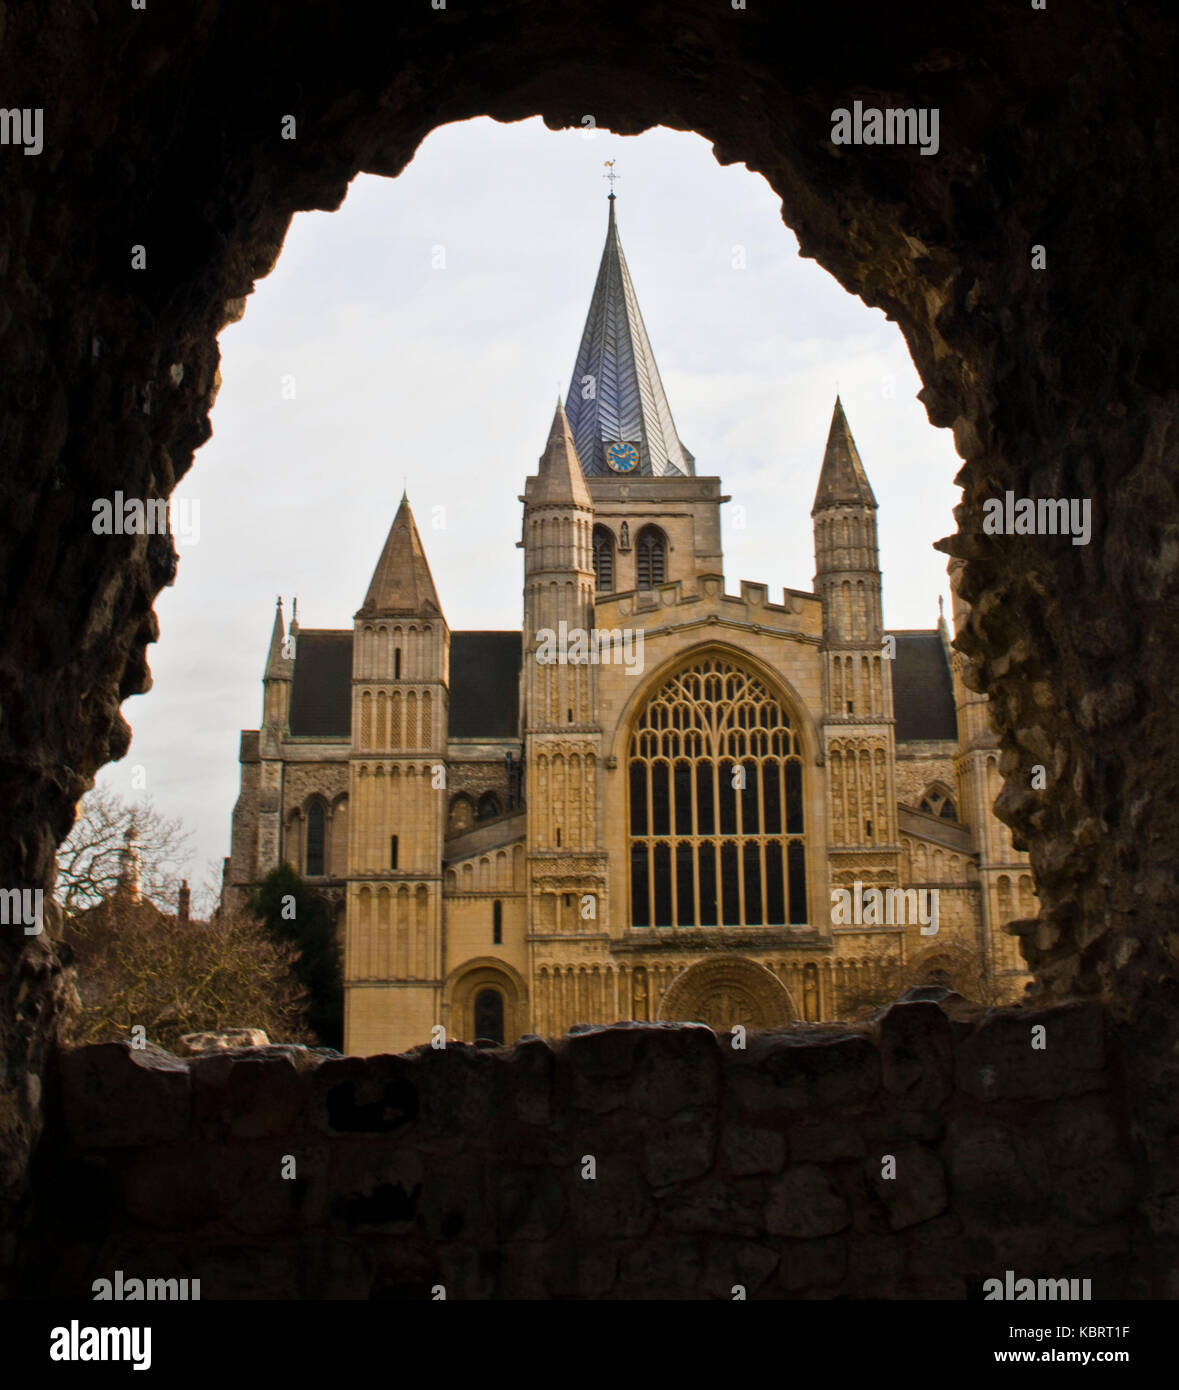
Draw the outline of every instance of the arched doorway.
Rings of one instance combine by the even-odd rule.
[[[788,992],[774,974],[764,966],[740,956],[726,955],[698,963],[685,969],[670,985],[660,1004],[658,1018],[665,1021],[703,1022],[718,1031],[728,1031],[738,1024],[750,1030],[786,1025],[798,1016]]]
[[[508,962],[486,955],[466,961],[451,972],[444,988],[444,1017],[448,1036],[457,1041],[472,1043],[482,1040],[500,1045],[512,1043],[528,1026],[528,993],[522,976]]]

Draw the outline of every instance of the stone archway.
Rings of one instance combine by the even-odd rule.
[[[657,1017],[663,1021],[702,1021],[718,1031],[726,1032],[739,1024],[751,1030],[786,1025],[798,1016],[787,990],[768,968],[739,955],[723,955],[696,963],[683,971],[671,982],[660,1003]]]
[[[452,971],[444,986],[443,1001],[448,1034],[457,1041],[473,1042],[477,1035],[477,1018],[480,993],[493,990],[502,1001],[502,1023],[504,1042],[510,1045],[527,1027],[527,989],[524,979],[512,966],[494,957],[478,957],[465,962]]]
[[[1156,267],[1176,235],[1179,169],[1149,157],[1171,112],[1176,16],[1150,0],[996,23],[970,6],[916,6],[882,20],[875,0],[799,10],[684,0],[674,8],[635,6],[587,38],[579,9],[509,0],[495,7],[326,7],[209,0],[199,18],[163,7],[122,36],[117,81],[107,60],[108,38],[79,7],[46,26],[32,7],[9,7],[0,36],[10,106],[47,109],[43,153],[5,151],[0,224],[7,293],[0,324],[0,509],[6,529],[0,560],[0,888],[51,890],[55,852],[97,770],[129,749],[121,702],[151,686],[146,649],[159,635],[153,600],[177,572],[168,536],[98,536],[92,527],[95,497],[168,497],[206,439],[219,381],[217,335],[276,261],[294,211],[337,208],[357,171],[396,176],[432,127],[480,115],[634,134],[657,124],[700,132],[725,164],[742,161],[772,184],[801,245],[849,290],[898,321],[924,384],[922,398],[934,425],[952,427],[963,460],[957,534],[944,544],[962,566],[958,587],[974,610],[957,644],[970,686],[990,695],[1008,778],[997,809],[1028,846],[1043,910],[1021,927],[1023,952],[1048,994],[1108,994],[1127,1014],[1146,993],[1163,999],[1150,1018],[1172,1018],[1179,957],[1179,724],[1168,717],[1179,638],[1179,498],[1173,485],[1176,306]],[[48,913],[45,933],[0,932],[0,1124],[6,1192],[21,1184],[40,1121],[41,1076],[73,996]],[[1092,544],[1041,544],[982,532],[983,504],[1010,489],[1016,497],[1088,497],[1094,502]],[[938,109],[941,154],[832,146],[832,110],[862,96],[879,105]],[[1033,767],[1052,777],[1047,796],[1029,778]]]

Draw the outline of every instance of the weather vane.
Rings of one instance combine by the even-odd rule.
[[[622,177],[614,172],[615,160],[604,161],[604,166],[610,171],[602,176],[610,181],[610,197],[614,197],[614,184],[617,179]]]

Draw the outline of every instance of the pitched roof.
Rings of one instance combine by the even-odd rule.
[[[578,457],[587,477],[608,474],[603,445],[616,440],[636,443],[640,453],[639,474],[661,476],[693,475],[695,460],[679,441],[619,239],[611,194],[607,236],[567,398],[570,425]]]
[[[407,497],[404,493],[376,567],[363,605],[356,616],[441,616],[442,611]]]
[[[876,508],[877,504],[853,438],[840,400],[837,395],[813,507],[812,514],[825,507],[844,505],[860,505]]]
[[[449,736],[453,738],[515,738],[519,732],[519,678],[522,661],[522,634],[518,631],[466,631],[451,633],[449,705]]]
[[[292,736],[349,737],[351,715],[352,631],[302,629],[299,633],[290,703],[290,731]]]
[[[530,504],[552,505],[567,504],[592,510],[592,500],[582,472],[564,407],[559,399],[546,446],[540,458],[535,487],[529,487],[527,496]]]
[[[519,676],[523,643],[520,632],[451,632],[449,727],[450,737],[489,738],[515,737],[518,732]],[[351,731],[352,630],[303,630],[299,637],[291,698],[290,731],[293,736],[348,739]],[[243,734],[243,760],[248,751]],[[257,734],[250,750],[256,752]]]
[[[896,741],[957,740],[958,734],[952,678],[941,636],[936,629],[929,631],[894,632],[896,651],[892,674]]]

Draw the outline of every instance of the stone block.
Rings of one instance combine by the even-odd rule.
[[[548,1240],[559,1228],[565,1215],[566,1203],[560,1179],[551,1168],[533,1166],[497,1169],[491,1176],[495,1205],[496,1234],[498,1242]]]
[[[905,1297],[904,1281],[906,1258],[905,1238],[898,1234],[857,1233],[849,1243],[847,1279],[845,1293],[854,1298],[888,1299]]]
[[[937,1004],[929,1002],[903,1002],[891,1006],[880,1021],[880,1047],[883,1085],[892,1093],[895,1104],[905,1109],[936,1110],[949,1098],[953,1085],[953,1051],[949,1021]]]
[[[1067,1168],[1085,1165],[1097,1157],[1113,1155],[1121,1145],[1118,1127],[1110,1112],[1110,1098],[1097,1095],[1090,1095],[1038,1106],[1029,1120],[1029,1128],[1041,1143],[1048,1161],[1053,1168]]]
[[[325,1061],[312,1075],[309,1114],[317,1127],[331,1134],[399,1135],[417,1122],[421,1108],[421,1064],[416,1055],[367,1058],[348,1058]]]
[[[691,1298],[697,1296],[703,1272],[703,1262],[699,1243],[686,1239],[655,1239],[645,1241],[623,1253],[621,1262],[618,1293],[626,1298],[642,1299]]]
[[[1042,1148],[1033,1136],[1009,1126],[963,1118],[950,1124],[948,1138],[950,1178],[956,1208],[968,1225],[975,1224],[986,1230],[1042,1220],[1051,1199],[1047,1165]]]
[[[674,1189],[661,1195],[658,1202],[660,1226],[677,1231],[708,1233],[729,1236],[757,1236],[763,1233],[763,1215],[765,1199],[762,1183],[756,1179],[701,1183],[689,1188]]]
[[[186,1034],[179,1039],[184,1051],[190,1054],[200,1054],[233,1048],[263,1047],[269,1045],[269,1039],[264,1030],[253,1028],[230,1029],[223,1032],[202,1032]]]
[[[744,1298],[751,1299],[766,1286],[780,1263],[780,1253],[770,1245],[752,1241],[718,1240],[710,1244],[707,1252],[702,1291],[707,1297],[724,1300],[732,1300],[734,1286],[740,1286],[744,1291]]]
[[[293,1253],[276,1247],[241,1244],[201,1248],[194,1252],[192,1263],[194,1274],[201,1279],[201,1300],[272,1300],[292,1297],[296,1284],[295,1260]]]
[[[121,1174],[121,1199],[123,1208],[134,1221],[162,1231],[188,1232],[214,1222],[222,1210],[220,1180],[227,1164],[232,1162],[232,1156],[215,1149],[191,1146],[150,1149],[137,1154]]]
[[[629,1106],[641,1114],[667,1118],[689,1108],[714,1109],[719,1100],[720,1051],[715,1033],[708,1027],[696,1023],[644,1027],[637,1052]]]
[[[1102,1225],[1130,1211],[1135,1206],[1136,1182],[1134,1166],[1127,1160],[1116,1155],[1099,1155],[1093,1157],[1082,1166],[1068,1168],[1053,1174],[1052,1183],[1055,1210],[1059,1219],[1071,1226],[1079,1224],[1085,1226]]]
[[[711,1112],[696,1110],[682,1113],[658,1126],[645,1128],[643,1136],[644,1170],[651,1186],[656,1189],[697,1178],[709,1172],[713,1165],[716,1148],[716,1120]]]
[[[722,1138],[722,1152],[734,1177],[765,1173],[770,1174],[780,1172],[785,1162],[786,1144],[783,1134],[777,1129],[734,1123],[724,1127]]]
[[[765,1211],[765,1228],[769,1233],[797,1238],[811,1238],[835,1234],[850,1225],[851,1216],[847,1201],[822,1168],[809,1164],[798,1164],[791,1167],[769,1184],[769,1198]]]
[[[203,1131],[235,1138],[254,1139],[286,1133],[294,1127],[301,1112],[304,1093],[293,1065],[287,1058],[232,1058],[214,1051],[194,1058],[190,1064],[194,1119]]]
[[[732,1085],[737,1101],[748,1111],[756,1113],[777,1113],[784,1109],[810,1109],[867,1104],[879,1090],[881,1073],[880,1056],[871,1040],[859,1034],[836,1033],[817,1037],[810,1031],[806,1035],[794,1036],[781,1032],[753,1038],[747,1055],[732,1064]]]
[[[656,1218],[656,1206],[638,1166],[631,1160],[619,1157],[605,1158],[598,1163],[596,1177],[589,1179],[581,1177],[581,1162],[565,1178],[566,1189],[569,1193],[575,1239],[626,1239],[643,1237],[649,1232]]]
[[[1105,1014],[1100,1004],[1072,1003],[1052,1008],[1036,1010],[1009,1009],[992,1011],[958,1041],[955,1059],[956,1084],[966,1095],[983,1100],[1054,1100],[1105,1088]],[[1044,1049],[1032,1048],[1033,1028],[1044,1027]]]
[[[870,1155],[864,1166],[869,1185],[889,1211],[890,1225],[893,1230],[900,1230],[931,1219],[945,1210],[948,1200],[943,1166],[935,1154],[920,1145],[897,1146],[890,1153],[895,1162],[895,1177],[883,1177],[885,1153]]]
[[[71,1140],[80,1148],[112,1148],[141,1146],[182,1140],[188,1136],[190,1116],[190,1075],[187,1063],[150,1044],[140,1050],[120,1042],[94,1045],[63,1052],[60,1061],[63,1114]]]
[[[858,1128],[850,1121],[820,1120],[815,1122],[792,1124],[788,1131],[790,1155],[793,1161],[814,1163],[848,1161],[863,1158],[866,1152],[865,1142]]]
[[[423,1162],[423,1183],[419,1209],[421,1225],[426,1237],[433,1242],[460,1240],[474,1242],[492,1238],[493,1232],[490,1210],[488,1164],[482,1155],[460,1155],[449,1157],[426,1157]]]
[[[847,1269],[847,1240],[840,1235],[825,1238],[787,1242],[782,1258],[781,1283],[789,1293],[812,1287],[838,1284],[845,1278]]]
[[[556,1057],[548,1043],[537,1038],[519,1042],[508,1051],[494,1056],[493,1074],[497,1109],[502,1114],[511,1114],[525,1124],[548,1126],[552,1121],[554,1088],[556,1076]]]

